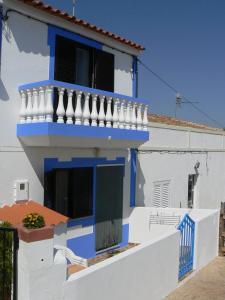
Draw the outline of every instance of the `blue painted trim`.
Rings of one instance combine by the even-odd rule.
[[[190,218],[191,217],[187,214],[186,213],[183,219],[177,228],[180,230],[180,247],[179,268],[179,273],[178,277],[180,281],[188,272],[189,272],[193,269],[194,255],[194,250],[195,244],[194,246],[195,238],[195,222]]]
[[[93,233],[74,238],[67,240],[67,247],[68,247],[77,255],[88,259],[91,258],[95,257],[95,256],[108,251],[107,249],[100,252],[96,253],[95,248],[95,231],[93,231]],[[121,243],[110,249],[115,249],[127,246],[129,239],[129,224],[124,224],[122,228],[122,239]]]
[[[133,56],[133,78],[132,76],[133,83],[133,89],[132,93],[133,97],[138,98],[138,64],[137,57],[135,56]]]
[[[96,254],[95,249],[95,238],[94,233],[90,233],[92,234],[85,235],[67,240],[67,247],[71,249],[75,254],[79,256],[87,259],[95,257]]]
[[[135,207],[136,201],[136,182],[137,164],[137,150],[135,149],[130,149],[130,207]]]
[[[103,47],[102,43],[96,41],[82,36],[80,35],[55,26],[49,25],[48,26],[48,44],[50,47],[50,56],[49,75],[49,79],[54,80],[55,66],[55,52],[56,36],[59,35],[63,37],[67,38],[85,45],[98,49],[102,49]]]
[[[130,130],[101,127],[94,127],[81,125],[69,124],[49,123],[46,122],[42,123],[20,124],[17,124],[17,137],[34,136],[55,136],[91,138],[104,139],[117,140],[140,141],[145,141],[149,140],[149,132],[145,131]]]
[[[117,164],[124,165],[125,163],[125,158],[123,157],[118,157],[114,160],[109,160],[105,157],[98,158],[94,157],[83,157],[79,158],[75,157],[77,158],[73,158],[69,161],[60,161],[56,158],[45,158],[44,161],[44,172],[48,172],[55,168],[66,168],[85,167],[95,167],[99,165],[109,165],[107,164],[114,165],[112,164],[119,165]]]
[[[32,83],[19,86],[19,91],[34,88],[46,86],[50,85],[64,88],[68,89],[79,90],[85,92],[89,92],[87,93],[102,95],[115,98],[119,98],[125,100],[146,104],[149,104],[149,100],[127,96],[122,94],[114,93],[106,91],[96,89],[68,83],[54,80],[50,79],[52,80],[46,80]]]
[[[67,224],[67,228],[68,227],[80,226],[85,227],[94,225],[95,220],[93,215],[88,217],[81,218],[69,220]]]

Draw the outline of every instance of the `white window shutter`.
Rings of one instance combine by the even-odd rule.
[[[156,207],[160,207],[161,205],[161,185],[159,184],[154,184],[154,188],[153,199],[153,206]]]
[[[163,208],[168,207],[169,207],[169,182],[164,182],[166,183],[162,183],[161,190],[161,196],[162,194],[161,201],[161,205]]]
[[[164,208],[169,207],[169,187],[170,181],[158,181],[153,184],[153,207],[160,207]]]

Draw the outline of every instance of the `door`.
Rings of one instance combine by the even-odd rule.
[[[96,169],[96,204],[95,208],[96,222],[95,232],[96,246],[96,251],[98,251],[109,248],[118,244],[122,241],[122,223],[123,201],[123,186],[124,166],[98,166]]]
[[[193,208],[194,206],[195,192],[197,179],[197,175],[195,174],[191,174],[193,175],[189,175],[188,180],[188,208]]]

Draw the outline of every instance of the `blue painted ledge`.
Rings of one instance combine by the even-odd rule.
[[[87,147],[88,146],[99,147],[108,146],[131,147],[138,146],[149,140],[149,131],[143,131],[120,129],[101,127],[94,127],[81,125],[52,123],[48,123],[43,123],[17,124],[17,135],[26,145],[31,146],[70,146],[74,145]]]

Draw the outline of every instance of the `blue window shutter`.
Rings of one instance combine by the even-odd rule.
[[[135,149],[130,149],[130,173],[130,207],[135,207],[136,201],[136,181],[137,163],[137,150]]]

